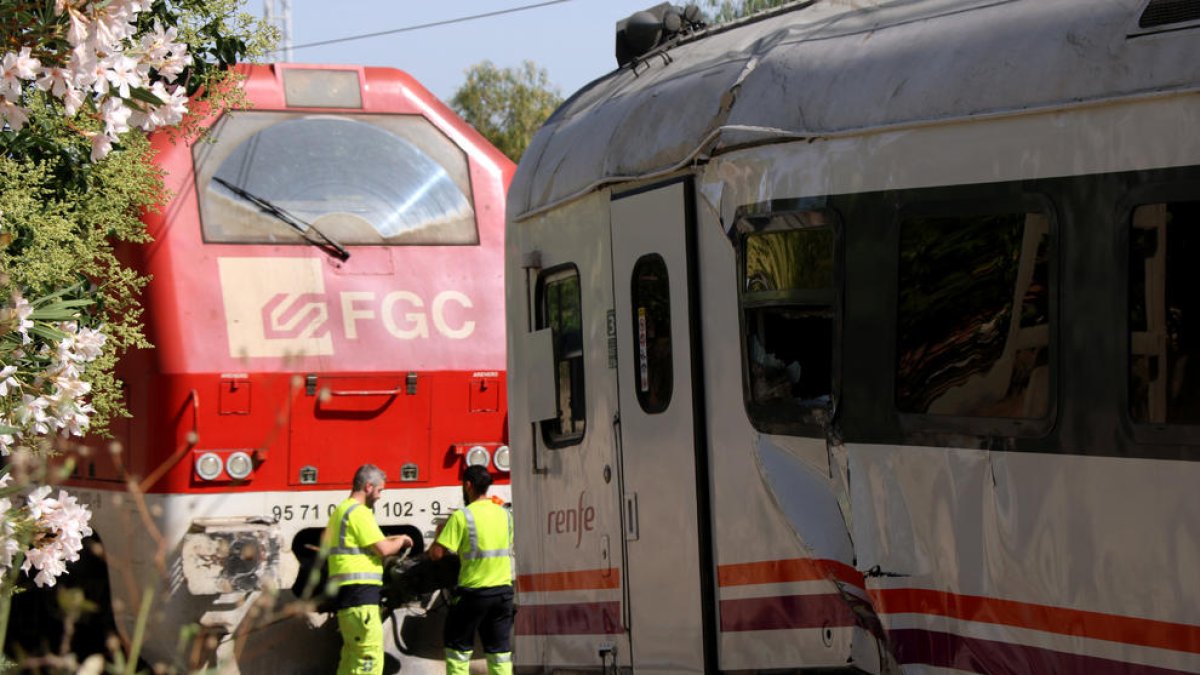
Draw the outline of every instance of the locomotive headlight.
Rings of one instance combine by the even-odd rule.
[[[223,466],[222,460],[218,454],[211,452],[206,452],[197,458],[195,464],[196,473],[204,480],[215,480],[221,473]]]
[[[498,470],[504,472],[509,472],[510,468],[510,450],[509,446],[505,445],[499,447],[495,452],[493,458],[493,463]]]
[[[487,467],[490,461],[490,457],[487,449],[479,444],[470,448],[465,455],[465,461],[468,466],[480,466]]]
[[[251,473],[253,469],[253,461],[248,453],[242,451],[238,451],[231,454],[226,462],[226,470],[230,477],[236,480],[241,480],[247,478]]]

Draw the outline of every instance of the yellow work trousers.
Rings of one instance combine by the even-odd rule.
[[[469,664],[472,653],[445,648],[446,675],[469,675]],[[489,675],[512,675],[512,655],[510,651],[503,653],[485,653]]]
[[[338,627],[343,641],[341,650],[337,675],[382,675],[384,662],[383,632],[378,605],[365,605],[342,609],[337,612]]]

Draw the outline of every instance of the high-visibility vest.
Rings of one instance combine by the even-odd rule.
[[[457,552],[461,561],[459,585],[464,588],[480,588],[513,585],[513,565],[512,560],[513,538],[512,515],[510,511],[485,498],[474,502],[461,511],[465,520],[466,533]]]
[[[336,508],[327,527],[329,580],[338,587],[349,584],[382,585],[383,573],[382,561],[370,547],[359,547],[359,542],[348,538],[349,525],[352,517],[359,518],[374,518],[369,509],[353,499],[347,499]],[[360,507],[365,511],[357,512]]]

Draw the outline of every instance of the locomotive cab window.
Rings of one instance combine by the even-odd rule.
[[[900,230],[895,401],[900,412],[966,418],[1044,419],[1049,417],[1050,395],[1050,220],[1047,209],[1006,210],[1002,207],[990,212],[950,209],[902,217]]]
[[[744,340],[744,372],[746,409],[755,427],[768,432],[801,432],[811,429],[833,405],[836,294],[835,281],[835,233],[830,213],[807,211],[739,219],[741,262],[741,302]]]
[[[552,332],[556,408],[557,417],[541,422],[543,439],[548,447],[562,447],[579,442],[583,437],[586,425],[581,294],[578,270],[572,268],[545,271],[539,279],[538,290],[538,329],[550,328]]]
[[[645,255],[637,261],[632,272],[631,293],[632,321],[636,354],[634,379],[639,403],[644,412],[653,414],[665,411],[670,403],[673,387],[673,378],[669,281],[666,263],[659,254]]]
[[[1129,382],[1130,414],[1136,422],[1158,424],[1200,424],[1200,298],[1194,290],[1200,286],[1200,267],[1195,263],[1200,257],[1200,201],[1143,204],[1133,211],[1130,227],[1129,342]]]
[[[343,245],[474,245],[478,240],[466,154],[427,120],[417,115],[314,114],[306,113],[239,111],[227,114],[212,130],[214,143],[196,143],[193,153],[204,237],[207,242],[258,244],[299,244],[324,236]]]

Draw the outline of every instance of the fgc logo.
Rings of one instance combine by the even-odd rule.
[[[297,293],[279,292],[262,306],[261,317],[265,338],[272,340],[299,340],[322,337],[328,333],[328,325],[329,311],[323,295],[316,293]]]
[[[218,265],[231,357],[331,356],[334,352],[333,334],[338,331],[345,340],[358,340],[362,323],[376,331],[379,326],[397,340],[409,340],[430,337],[432,332],[449,339],[464,339],[474,332],[475,322],[465,317],[464,311],[474,307],[470,298],[459,291],[445,290],[435,294],[428,307],[420,296],[410,291],[393,290],[380,297],[372,291],[343,291],[332,297],[326,292],[321,262],[315,259],[219,258]],[[331,309],[337,309],[342,320],[338,326]]]

